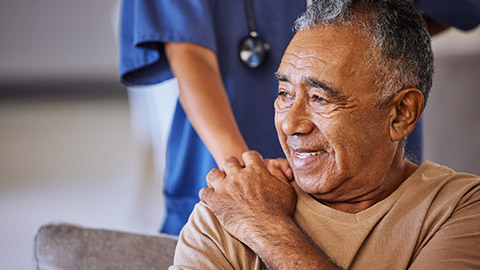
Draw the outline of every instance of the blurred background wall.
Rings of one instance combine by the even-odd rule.
[[[67,222],[86,226],[108,228],[141,233],[156,233],[159,227],[162,211],[159,182],[153,181],[151,162],[146,154],[148,149],[136,141],[130,129],[130,116],[126,88],[119,83],[117,75],[118,52],[115,34],[117,24],[118,0],[41,0],[0,0],[0,269],[11,270],[32,269],[32,251],[34,235],[39,226],[51,222]]]
[[[424,115],[424,142],[425,158],[447,165],[458,171],[464,171],[480,175],[480,107],[477,103],[480,99],[480,27],[470,32],[460,32],[452,29],[433,38],[433,47],[435,55],[435,72],[433,85],[427,106]]]
[[[50,222],[67,222],[87,226],[108,228],[143,233],[155,233],[160,223],[162,208],[159,202],[160,182],[152,180],[151,160],[147,158],[145,146],[138,143],[132,135],[130,128],[130,117],[126,91],[117,78],[117,47],[115,37],[115,11],[118,7],[116,0],[42,0],[0,0],[0,269],[31,269],[32,246],[34,234],[40,225]],[[480,99],[480,29],[466,33],[451,30],[435,38],[436,68],[434,87],[424,116],[425,126],[425,157],[452,167],[457,170],[480,174],[480,108],[477,104]]]
[[[27,0],[1,0],[0,19],[1,46],[0,57],[0,80],[29,80],[40,79],[79,78],[109,80],[116,81],[117,54],[116,43],[112,29],[112,11],[118,0],[104,0],[100,1],[90,0],[75,1],[71,0],[45,0],[41,1]]]

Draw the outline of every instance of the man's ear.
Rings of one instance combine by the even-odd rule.
[[[400,90],[391,100],[392,110],[392,114],[390,126],[390,135],[392,140],[398,141],[404,138],[413,131],[419,119],[423,109],[424,98],[422,93],[418,89],[412,88]]]

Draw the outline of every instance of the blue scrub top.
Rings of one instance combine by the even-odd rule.
[[[274,75],[284,51],[294,33],[292,28],[295,20],[306,8],[306,0],[251,0],[258,34],[271,44],[270,58],[265,64],[256,69],[249,69],[241,63],[238,52],[239,42],[248,34],[247,21],[242,0],[123,0],[122,7],[120,43],[120,74],[122,82],[128,85],[145,85],[158,83],[173,77],[163,47],[165,42],[185,42],[197,44],[213,50],[217,54],[223,81],[238,125],[249,148],[259,151],[265,158],[283,157],[274,126],[274,112],[273,103],[277,93],[277,83]],[[206,185],[206,175],[216,164],[203,143],[194,130],[181,106],[177,103],[167,149],[167,163],[165,183],[165,193],[167,209],[166,219],[161,232],[177,235],[186,222],[194,204],[198,202],[198,191]],[[451,25],[463,29],[469,29],[478,24],[478,0],[440,0],[430,1],[418,0],[417,3],[426,15],[447,25]],[[422,159],[422,132],[421,121],[407,141],[407,155],[419,161]]]
[[[415,0],[415,2],[424,15],[436,21],[445,26],[454,27],[461,30],[471,30],[480,24],[480,0]]]
[[[271,44],[269,60],[257,69],[248,68],[240,60],[238,51],[240,41],[249,34],[243,1],[221,0],[147,0],[124,0],[122,10],[121,41],[121,75],[124,83],[137,85],[158,83],[173,77],[164,52],[164,42],[185,42],[197,44],[209,48],[217,54],[222,77],[238,126],[249,148],[257,150],[266,158],[275,158],[284,156],[277,137],[274,125],[274,110],[273,103],[277,95],[277,83],[274,74],[279,64],[284,51],[294,33],[293,29],[294,21],[306,8],[306,0],[252,0],[252,8],[257,30],[260,36]],[[217,165],[205,146],[193,128],[181,106],[177,103],[167,149],[167,164],[164,188],[168,215],[161,232],[177,234],[186,222],[193,207],[198,201],[198,191],[206,185],[206,174]]]

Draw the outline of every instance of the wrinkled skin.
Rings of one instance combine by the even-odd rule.
[[[374,89],[375,73],[364,65],[367,50],[369,43],[364,37],[351,31],[341,31],[335,28],[302,30],[296,35],[285,53],[277,73],[279,81],[279,94],[275,104],[276,115],[275,122],[280,142],[295,175],[296,181],[300,188],[322,202],[342,211],[357,212],[388,196],[403,180],[394,160],[397,156],[400,141],[392,138],[392,119],[395,115],[395,108],[391,103],[384,107],[375,106],[379,93]],[[402,168],[406,164],[399,164]]]
[[[210,189],[203,189],[200,194],[200,198],[211,207],[219,220],[229,232],[233,235],[239,236],[239,240],[247,241],[247,237],[252,235],[244,232],[259,231],[266,230],[271,224],[264,225],[257,221],[261,219],[273,219],[282,218],[286,216],[292,217],[295,208],[296,200],[296,194],[287,177],[282,170],[282,166],[286,166],[285,160],[269,160],[265,163],[259,153],[254,151],[248,151],[243,154],[242,158],[245,164],[244,166],[235,158],[227,159],[223,164],[224,171],[217,169],[213,169],[207,176],[207,182]],[[253,229],[253,224],[259,225]],[[240,200],[242,204],[237,204]]]

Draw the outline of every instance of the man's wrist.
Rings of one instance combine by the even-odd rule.
[[[293,218],[287,216],[282,220],[278,220],[261,232],[255,232],[248,237],[246,244],[257,254],[268,269],[342,269],[325,254],[303,231],[296,223]]]

